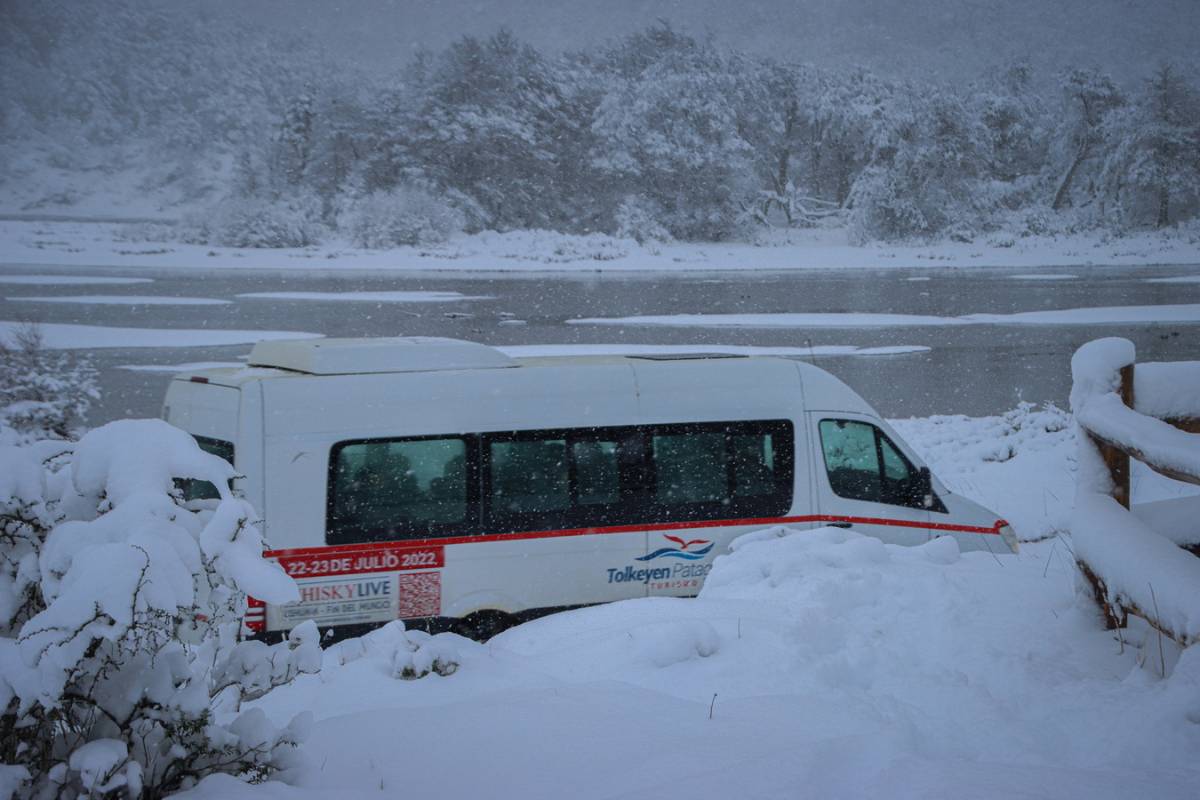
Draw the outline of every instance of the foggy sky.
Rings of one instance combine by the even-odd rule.
[[[1196,0],[704,0],[661,2],[638,0],[261,0],[211,0],[220,13],[244,16],[250,24],[305,33],[327,44],[334,53],[382,71],[397,68],[422,46],[435,50],[464,34],[486,35],[504,26],[547,52],[590,47],[665,19],[694,35],[712,34],[720,43],[782,60],[837,66],[857,63],[897,76],[956,80],[972,78],[988,66],[1015,58],[1028,58],[1043,74],[1070,65],[1102,67],[1122,81],[1141,79],[1163,60],[1174,60],[1186,69],[1194,69],[1200,36],[1200,3]]]

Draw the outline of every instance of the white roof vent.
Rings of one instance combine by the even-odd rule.
[[[319,375],[477,369],[513,367],[518,365],[501,351],[487,345],[456,339],[432,337],[395,337],[391,338],[339,338],[263,341],[254,346],[248,360],[250,366],[271,367]]]

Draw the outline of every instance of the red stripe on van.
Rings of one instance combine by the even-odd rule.
[[[327,555],[334,551],[349,554],[395,548],[417,549],[445,545],[611,534],[638,532],[655,532],[707,528],[817,522],[841,522],[909,528],[923,528],[940,531],[998,535],[1001,528],[1008,524],[1003,520],[998,520],[990,527],[986,527],[892,519],[838,515],[802,515],[797,516],[659,523],[491,534],[311,547],[275,550],[264,553],[265,557],[287,559],[316,555]]]

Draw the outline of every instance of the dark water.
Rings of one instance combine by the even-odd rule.
[[[154,278],[154,283],[119,286],[25,286],[0,284],[0,319],[154,328],[194,328],[307,331],[332,336],[432,335],[470,339],[492,344],[601,343],[743,344],[789,346],[824,345],[925,345],[930,352],[898,356],[818,358],[814,361],[854,386],[887,417],[940,413],[989,414],[1009,409],[1021,400],[1065,404],[1070,384],[1069,357],[1080,344],[1100,336],[1122,336],[1135,341],[1140,361],[1200,359],[1200,323],[1084,326],[951,326],[874,329],[739,329],[620,327],[564,324],[576,317],[688,313],[863,312],[946,315],[1000,313],[1093,306],[1200,303],[1200,284],[1151,284],[1145,278],[1199,273],[1200,267],[1055,269],[1080,277],[1053,281],[1014,278],[1034,270],[916,270],[674,275],[461,275],[443,274],[385,275],[356,272],[300,274],[260,271],[195,272],[3,266],[0,273],[21,274],[123,275]],[[117,365],[233,360],[249,351],[249,344],[230,347],[107,349],[91,351],[101,375],[102,402],[92,415],[93,424],[124,416],[157,416],[169,374],[118,370]],[[432,290],[491,296],[489,300],[427,304],[237,299],[238,293],[272,291],[343,291]],[[236,300],[225,306],[109,306],[21,302],[22,296],[97,294],[201,297]],[[501,325],[509,314],[526,321],[525,325]]]

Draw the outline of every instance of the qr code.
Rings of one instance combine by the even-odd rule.
[[[420,573],[402,573],[398,575],[399,618],[409,618],[439,615],[441,610],[440,604],[441,596],[440,572],[422,572]]]

